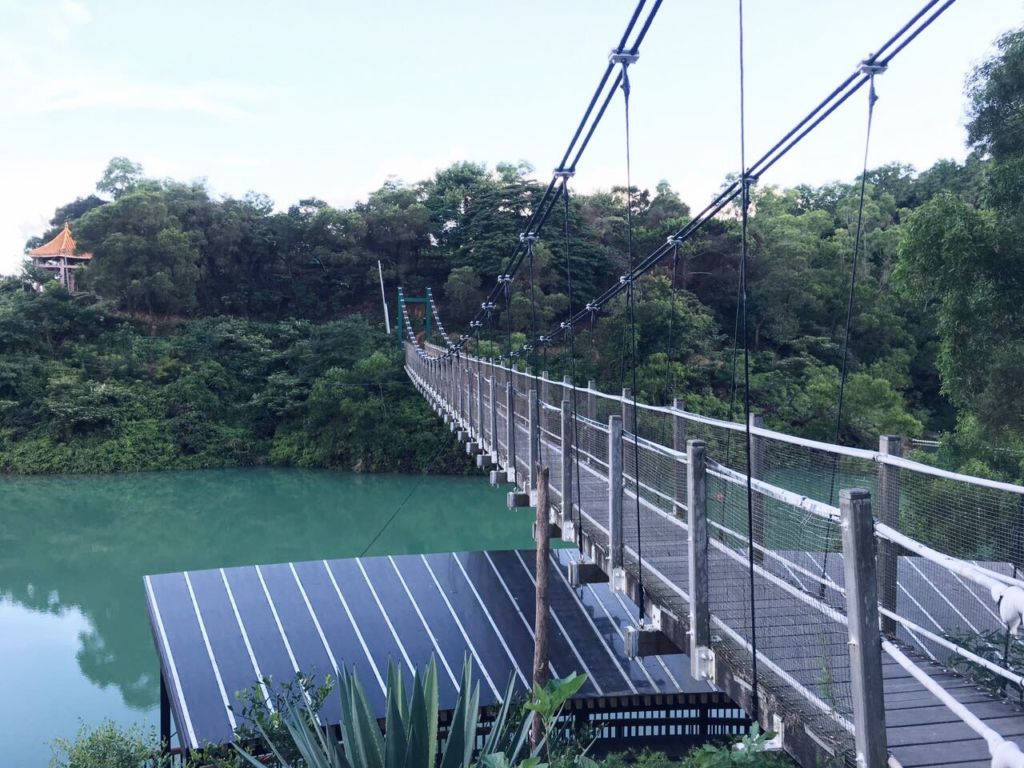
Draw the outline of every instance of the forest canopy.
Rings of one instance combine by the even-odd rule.
[[[461,333],[499,274],[542,191],[527,164],[456,163],[415,184],[391,180],[348,209],[308,197],[280,212],[264,194],[216,198],[203,183],[150,178],[131,159],[114,158],[91,193],[56,210],[49,230],[27,244],[39,245],[69,221],[81,248],[94,254],[74,297],[27,265],[23,275],[0,282],[0,470],[71,471],[266,462],[345,467],[427,469],[434,445],[409,448],[411,436],[431,433],[429,411],[404,380],[397,342],[382,338],[378,260],[391,295],[399,285],[413,296],[432,288],[447,328]],[[868,171],[840,442],[871,447],[882,433],[942,438],[941,462],[1020,479],[1024,439],[1024,34],[1018,30],[1001,38],[996,56],[978,66],[968,82],[970,154],[964,163],[944,159],[922,172],[896,163]],[[833,440],[861,179],[816,186],[755,187],[751,207],[748,322],[752,402],[769,426],[820,439]],[[735,417],[739,231],[736,216],[724,214],[637,284],[637,396],[652,403],[681,397],[691,411]],[[667,182],[648,188],[573,191],[567,223],[559,206],[536,248],[533,270],[522,270],[473,349],[490,356],[506,353],[509,329],[516,345],[564,318],[569,308],[569,276],[561,232],[568,227],[573,306],[576,310],[628,268],[627,205],[632,213],[634,252],[647,255],[690,219],[690,209]],[[614,391],[633,379],[622,339],[626,307],[615,303],[575,338],[577,376]],[[391,436],[410,456],[362,435],[374,399],[394,417]],[[530,363],[560,376],[570,368],[566,347],[549,348]],[[446,469],[465,467],[453,454],[442,461]]]

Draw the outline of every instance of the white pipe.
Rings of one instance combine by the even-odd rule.
[[[876,535],[917,554],[924,558],[941,566],[990,590],[1000,589],[1006,585],[1024,588],[1024,581],[967,562],[935,550],[905,535],[883,523],[876,521],[875,526]]]
[[[786,490],[752,477],[751,482],[752,489],[764,495],[823,518],[834,520],[839,517],[839,509],[807,497]],[[707,459],[707,470],[709,474],[737,485],[745,485],[747,481],[747,475],[728,468],[712,459]]]
[[[882,648],[895,661],[972,730],[986,741],[990,755],[992,768],[1024,768],[1024,755],[1015,743],[1007,740],[985,723],[932,679],[889,640],[882,639]]]
[[[387,334],[391,335],[391,330],[389,314],[389,310],[387,304],[383,278],[381,262],[382,261],[378,260],[378,268],[383,306],[385,319],[386,329]]]

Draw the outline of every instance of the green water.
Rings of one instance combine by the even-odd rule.
[[[81,721],[92,725],[106,718],[125,723],[156,724],[159,692],[157,660],[149,630],[141,578],[143,574],[234,565],[355,556],[530,546],[531,510],[506,510],[504,496],[480,478],[358,475],[319,471],[272,469],[245,469],[90,477],[1,478],[0,486],[0,763],[27,768],[45,767],[50,757],[49,742],[56,736],[72,736]]]

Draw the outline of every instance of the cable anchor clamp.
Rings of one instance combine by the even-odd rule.
[[[627,66],[636,62],[639,58],[639,53],[623,50],[617,50],[613,49],[609,55],[609,62],[613,64],[620,64]]]
[[[858,64],[858,71],[862,74],[872,76],[883,73],[887,71],[887,64],[876,63],[871,60],[873,56],[870,56]]]

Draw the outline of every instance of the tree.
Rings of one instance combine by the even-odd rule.
[[[83,283],[101,295],[115,300],[124,309],[152,314],[177,314],[190,312],[196,306],[197,261],[199,253],[172,215],[160,193],[144,190],[121,195],[116,202],[91,211],[80,222],[80,240],[82,247],[92,251],[94,258],[83,274]]]
[[[96,188],[99,193],[107,195],[116,200],[129,191],[135,188],[140,181],[145,177],[142,166],[125,157],[114,157],[108,163],[101,178],[96,184]]]

